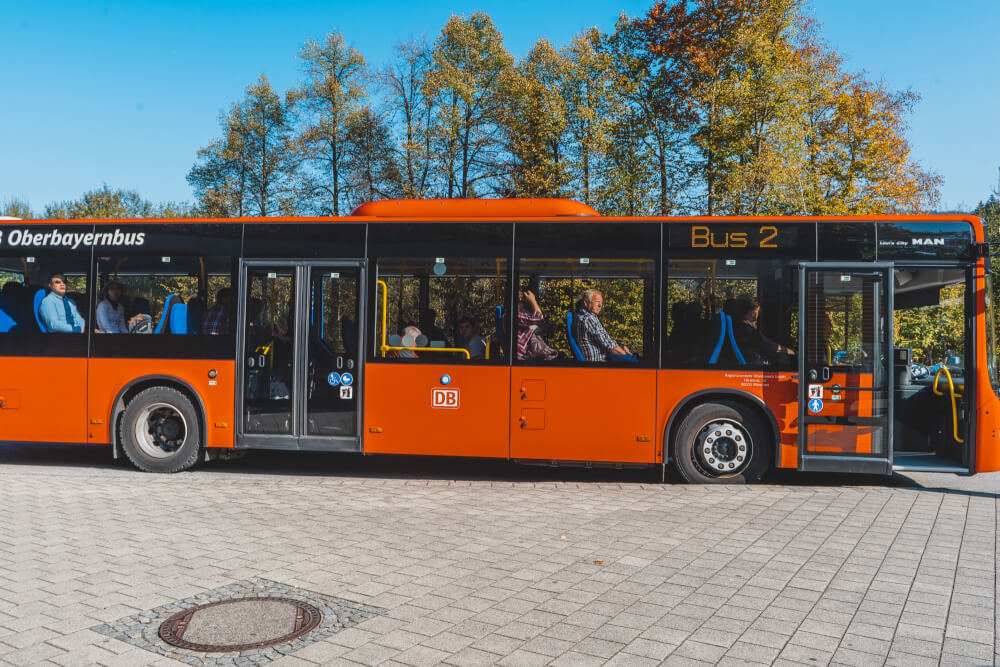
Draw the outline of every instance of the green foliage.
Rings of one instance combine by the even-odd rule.
[[[219,118],[224,137],[198,151],[198,161],[186,177],[199,202],[199,207],[204,215],[223,217],[251,215],[263,216],[280,214],[291,215],[300,210],[300,194],[297,190],[297,171],[300,160],[300,145],[293,135],[291,125],[292,95],[285,102],[275,93],[264,75],[247,88],[244,99]]]
[[[964,283],[941,288],[939,304],[894,311],[895,347],[912,347],[914,362],[929,365],[945,362],[948,356],[964,354],[964,334],[965,288]]]
[[[27,200],[15,197],[12,197],[0,203],[0,216],[12,217],[23,219],[32,219],[34,215]]]

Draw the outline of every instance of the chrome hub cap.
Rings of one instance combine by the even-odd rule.
[[[184,416],[172,406],[166,403],[155,403],[145,407],[136,419],[134,431],[135,440],[141,450],[147,455],[154,458],[166,458],[174,454],[184,443],[188,429]]]
[[[716,476],[727,476],[740,473],[749,463],[753,454],[752,440],[744,427],[735,421],[724,419],[717,419],[708,423],[699,430],[693,454],[696,464],[707,473]]]

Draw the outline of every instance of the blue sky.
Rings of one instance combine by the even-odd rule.
[[[618,13],[641,14],[652,0],[576,1],[569,12],[565,3],[517,0],[374,2],[281,2],[267,1],[81,2],[0,0],[0,201],[15,196],[27,199],[36,211],[50,202],[73,198],[104,183],[135,189],[152,201],[184,201],[193,198],[184,177],[194,161],[196,150],[218,136],[218,112],[240,97],[245,86],[263,72],[279,90],[294,86],[299,78],[297,52],[304,41],[339,28],[373,65],[386,62],[393,43],[424,34],[431,42],[449,16],[483,10],[492,15],[512,53],[521,57],[540,36],[560,46],[585,27],[612,28]],[[943,207],[971,207],[997,187],[1000,147],[1000,8],[999,0],[960,0],[946,5],[934,0],[810,0],[810,7],[831,44],[847,56],[850,69],[863,69],[897,89],[912,88],[924,96],[911,119],[910,137],[916,159],[944,177]]]

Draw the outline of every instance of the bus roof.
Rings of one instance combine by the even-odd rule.
[[[66,220],[44,219],[23,220],[0,217],[0,224],[96,224],[157,224],[162,223],[185,224],[274,222],[323,223],[339,222],[346,223],[384,220],[388,222],[405,221],[433,222],[486,220],[494,221],[533,220],[568,221],[567,218],[582,218],[581,222],[595,219],[605,222],[698,222],[702,221],[727,222],[750,222],[761,220],[776,222],[867,222],[890,221],[917,222],[964,221],[973,226],[979,238],[984,227],[983,221],[976,216],[965,214],[882,214],[843,216],[717,216],[698,215],[678,216],[603,216],[590,206],[574,200],[553,198],[529,198],[525,199],[436,199],[410,200],[400,199],[373,201],[359,205],[347,216],[295,216],[208,218],[78,219]]]

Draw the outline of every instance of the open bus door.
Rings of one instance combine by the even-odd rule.
[[[799,351],[798,470],[888,474],[892,471],[893,378],[893,294],[892,265],[887,263],[802,263],[800,268],[799,315]]]

